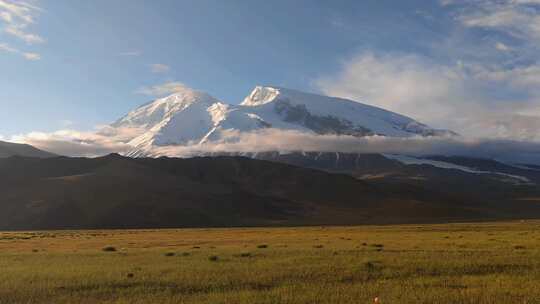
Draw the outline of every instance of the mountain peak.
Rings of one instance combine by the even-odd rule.
[[[162,98],[157,99],[149,103],[145,104],[134,110],[113,124],[114,127],[130,126],[150,128],[163,121],[169,119],[179,112],[183,111],[193,105],[198,104],[209,106],[220,101],[208,94],[188,87],[183,87],[172,94]]]
[[[280,95],[282,89],[280,88],[268,86],[256,86],[250,94],[244,100],[240,105],[245,106],[257,106],[265,104],[275,100],[278,95]]]
[[[216,99],[211,96],[205,92],[194,89],[188,87],[184,87],[177,90],[169,96],[157,100],[164,100],[175,103],[181,103],[186,101],[197,102],[203,102],[212,101]]]
[[[219,101],[207,93],[202,91],[197,90],[187,87],[185,87],[176,91],[170,95],[162,98],[157,99],[151,102],[140,107],[139,109],[147,109],[154,110],[157,108],[164,107],[168,109],[174,109],[179,107],[184,108],[192,104],[197,103],[211,104]]]
[[[376,135],[395,137],[426,136],[434,136],[450,134],[446,131],[433,129],[411,118],[379,108],[351,100],[326,96],[273,86],[256,86],[240,105],[226,104],[203,92],[186,88],[167,97],[158,99],[131,112],[113,126],[118,127],[134,127],[142,132],[128,141],[134,148],[132,155],[143,155],[144,151],[163,146],[199,144],[208,142],[224,140],[233,133],[228,131],[251,132],[268,128],[279,130],[292,130],[309,134],[332,135],[346,135],[358,137]]]

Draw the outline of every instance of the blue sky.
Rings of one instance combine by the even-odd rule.
[[[64,129],[91,130],[96,126],[112,122],[135,107],[152,99],[149,88],[169,83],[180,83],[206,92],[228,103],[239,103],[257,84],[270,84],[355,99],[409,115],[429,124],[479,136],[539,140],[540,70],[539,60],[540,34],[539,0],[409,1],[378,0],[324,1],[180,1],[104,0],[82,1],[42,0],[0,0],[0,135],[7,139],[37,131],[48,132]]]

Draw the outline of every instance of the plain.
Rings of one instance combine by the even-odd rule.
[[[540,303],[540,221],[516,221],[512,222],[424,225],[284,228],[119,230],[0,232],[0,303],[314,303],[372,303],[376,296],[384,303]]]

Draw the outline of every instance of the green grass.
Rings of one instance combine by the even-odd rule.
[[[497,223],[307,228],[150,230],[17,232],[0,232],[0,303],[251,303],[373,303],[373,297],[379,297],[382,303],[540,303],[540,221]],[[103,251],[107,247],[113,247],[117,251]]]

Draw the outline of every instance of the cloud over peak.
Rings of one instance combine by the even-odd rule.
[[[448,128],[472,137],[485,137],[540,141],[540,125],[535,122],[540,120],[540,0],[478,0],[470,1],[444,0],[439,3],[451,18],[445,25],[450,31],[443,41],[430,44],[428,52],[416,53],[407,53],[391,51],[363,51],[344,60],[340,72],[320,78],[314,82],[318,89],[326,94],[358,100],[405,114],[437,127]]]
[[[540,163],[540,143],[515,140],[493,139],[477,139],[458,137],[411,137],[405,138],[378,136],[358,137],[343,135],[320,135],[291,130],[267,129],[249,132],[224,131],[226,136],[217,141],[210,141],[203,144],[174,145],[149,147],[145,152],[149,156],[191,157],[208,153],[232,152],[237,153],[245,152],[254,153],[258,152],[279,151],[283,153],[298,152],[332,152],[355,153],[383,153],[422,156],[423,155],[453,155],[494,159],[517,163]],[[133,128],[115,128],[108,126],[103,126],[92,132],[81,132],[73,130],[62,130],[50,133],[34,132],[7,138],[11,141],[30,144],[38,148],[61,155],[93,157],[113,153],[126,153],[134,148],[127,143],[134,137],[141,134],[144,130]]]
[[[156,97],[160,97],[182,91],[186,89],[186,87],[183,83],[174,81],[170,81],[161,84],[139,88],[135,93]]]

